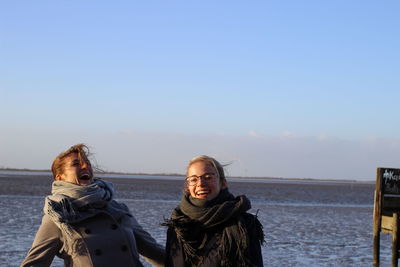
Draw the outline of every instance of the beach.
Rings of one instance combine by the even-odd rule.
[[[244,194],[248,196],[252,203],[251,213],[257,214],[264,227],[266,241],[262,249],[265,266],[372,266],[372,216],[374,183],[346,182],[273,181],[236,181],[228,179],[228,184],[231,192],[236,195]],[[0,174],[0,209],[1,215],[0,248],[0,266],[18,266],[21,262],[29,249],[41,220],[44,197],[50,193],[52,179],[49,175],[37,174],[23,175]],[[128,178],[101,178],[113,182],[116,190],[115,198],[127,204],[136,218],[161,244],[165,244],[165,227],[159,225],[168,217],[179,202],[182,195],[183,178],[165,179],[158,177],[144,176],[139,179]],[[390,247],[390,236],[381,234],[381,258],[382,266],[390,265],[391,252]],[[62,266],[62,261],[56,260],[53,266]]]

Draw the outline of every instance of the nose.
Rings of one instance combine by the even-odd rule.
[[[81,169],[87,169],[88,167],[88,163],[86,161],[82,161],[81,165]]]
[[[203,177],[199,177],[197,185],[198,186],[202,187],[203,185],[204,183],[205,185],[205,179],[204,181]]]

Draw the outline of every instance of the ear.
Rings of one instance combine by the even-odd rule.
[[[62,180],[61,175],[59,174],[57,174],[55,178],[55,180],[60,181]]]
[[[227,188],[227,180],[225,179],[221,179],[220,184],[221,184],[221,188],[223,189]]]
[[[185,193],[189,193],[190,194],[189,188],[187,184],[185,184],[183,191]]]

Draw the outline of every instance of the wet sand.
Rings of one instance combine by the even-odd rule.
[[[228,182],[231,192],[236,195],[246,194],[252,200],[252,213],[257,213],[264,227],[266,243],[263,249],[264,266],[372,266],[372,213],[374,184],[360,183],[307,183],[282,181],[282,183],[256,183]],[[50,193],[52,178],[44,175],[24,176],[0,175],[0,211],[2,215],[0,222],[0,266],[18,266],[22,260],[30,246],[41,220],[44,197]],[[116,189],[116,198],[126,204],[144,228],[150,232],[161,245],[165,243],[165,228],[159,224],[169,216],[181,197],[183,181],[176,181],[157,179],[137,179],[103,178],[113,183]],[[382,234],[381,245],[381,254],[382,266],[389,266],[391,253],[390,248],[390,236]],[[62,266],[62,262],[56,260],[53,266]]]
[[[369,205],[373,203],[373,193],[375,185],[371,183],[331,183],[327,182],[321,183],[304,183],[300,181],[292,181],[289,184],[286,179],[280,183],[275,181],[271,183],[239,182],[233,182],[228,179],[228,184],[231,192],[236,195],[245,194],[252,200],[259,201],[277,203],[305,203],[340,204]],[[115,178],[102,178],[105,180],[112,182],[116,190],[116,198],[131,199],[154,199],[179,200],[181,196],[183,185],[183,177],[181,181],[157,179],[137,179]],[[40,175],[19,175],[0,175],[0,195],[25,195],[44,196],[50,194],[51,189],[52,177]]]

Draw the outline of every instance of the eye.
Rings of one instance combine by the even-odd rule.
[[[210,180],[214,177],[213,176],[209,174],[205,174],[207,175],[204,175],[204,179],[206,180]]]
[[[191,177],[188,179],[189,183],[194,184],[196,184],[198,182],[198,178],[196,177]]]

